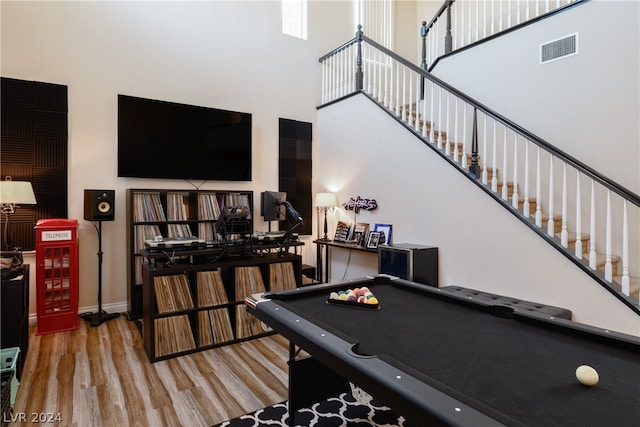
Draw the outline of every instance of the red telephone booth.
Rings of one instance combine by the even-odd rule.
[[[44,334],[78,329],[79,325],[78,309],[79,271],[79,253],[77,232],[78,228],[78,221],[66,219],[46,219],[38,221],[35,227],[36,231],[36,256],[37,334]]]

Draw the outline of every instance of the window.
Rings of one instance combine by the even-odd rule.
[[[307,39],[307,0],[281,0],[282,14],[282,33],[305,40]]]

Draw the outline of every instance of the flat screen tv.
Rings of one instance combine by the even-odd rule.
[[[252,177],[252,118],[251,114],[142,98],[118,94],[118,177],[125,177],[207,180],[236,181],[250,181]]]

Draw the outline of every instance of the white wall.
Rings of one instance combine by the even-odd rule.
[[[608,1],[593,0],[518,31],[442,60],[433,71],[435,75],[512,120],[636,193],[640,193],[640,31],[640,1]],[[539,45],[578,32],[578,54],[539,66]]]
[[[393,224],[393,242],[439,246],[439,286],[458,285],[568,308],[573,311],[576,321],[636,335],[640,334],[640,318],[604,289],[598,286],[581,270],[478,188],[469,180],[398,124],[386,113],[361,94],[348,100],[318,110],[318,136],[320,147],[318,161],[323,167],[318,179],[328,188],[338,192],[341,203],[355,196],[377,199],[378,210],[357,216],[360,222]],[[344,271],[348,271],[347,279],[376,271],[375,263],[370,260],[347,266],[348,254],[334,252],[331,278],[339,280]],[[335,230],[336,219],[354,218],[343,212],[330,215],[329,230]]]
[[[103,225],[103,301],[105,305],[126,303],[126,247],[125,188],[193,188],[184,181],[117,178],[117,93],[253,113],[253,182],[207,182],[202,189],[254,190],[254,206],[258,206],[260,191],[277,189],[278,118],[285,118],[313,122],[315,132],[316,106],[319,102],[321,69],[318,58],[354,36],[352,10],[349,2],[314,1],[309,4],[309,41],[304,41],[280,34],[280,1],[132,2],[4,2],[0,3],[1,21],[1,75],[7,77],[68,85],[69,100],[69,217],[80,219],[80,308],[97,305],[97,237],[93,226],[83,219],[83,189],[88,188],[116,189],[116,221]],[[315,263],[315,246],[308,240],[305,250],[306,262]],[[32,286],[31,313],[35,312],[35,290]],[[267,225],[257,220],[256,229],[266,229]],[[317,151],[317,139],[313,143]]]

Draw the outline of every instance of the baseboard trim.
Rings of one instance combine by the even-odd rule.
[[[127,301],[122,302],[107,304],[103,304],[102,307],[103,310],[109,313],[120,313],[125,314],[127,311]],[[98,311],[98,305],[81,307],[80,306],[78,314],[94,312]],[[37,325],[37,313],[29,313],[29,325]]]

